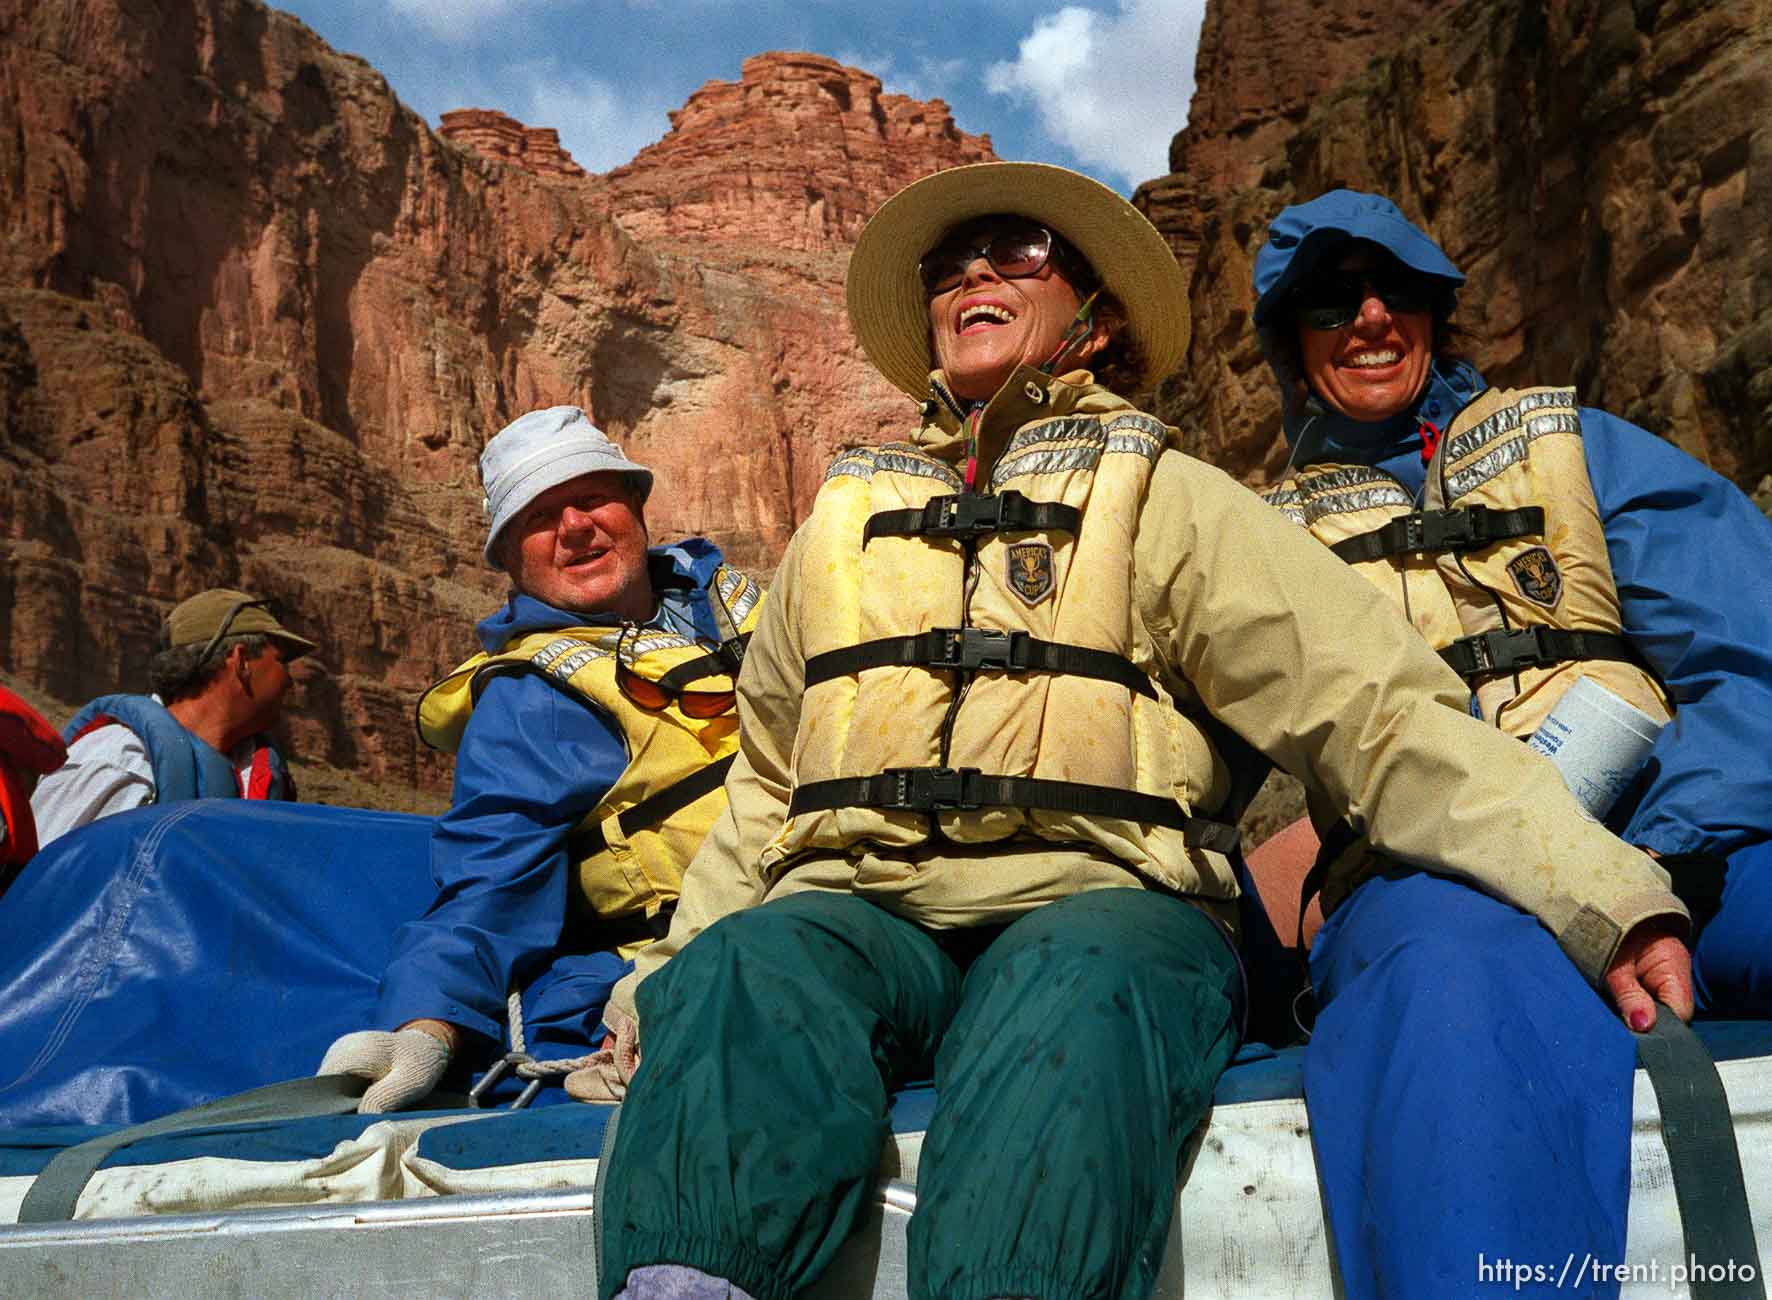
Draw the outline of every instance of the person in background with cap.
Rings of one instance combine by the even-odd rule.
[[[1772,524],[1737,489],[1671,445],[1559,388],[1493,389],[1453,351],[1452,308],[1464,277],[1426,234],[1378,195],[1338,189],[1279,213],[1255,262],[1256,324],[1281,387],[1291,462],[1267,499],[1386,592],[1467,683],[1471,710],[1509,736],[1528,739],[1578,679],[1598,684],[1663,727],[1639,779],[1606,817],[1621,839],[1657,856],[1701,929],[1688,960],[1689,927],[1674,916],[1644,921],[1645,961],[1691,967],[1698,1011],[1764,1017],[1772,1008]],[[1329,915],[1310,956],[1321,1011],[1306,1058],[1306,1093],[1342,1279],[1350,1297],[1468,1292],[1474,1259],[1624,1259],[1634,1043],[1609,1001],[1639,1030],[1653,1021],[1652,1007],[1591,987],[1534,917],[1514,905],[1535,861],[1497,859],[1499,887],[1481,891],[1437,873],[1396,874],[1324,892]]]
[[[566,1074],[565,1062],[586,1067],[566,1084],[568,1093],[599,1099],[595,1053],[608,990],[641,948],[665,932],[685,865],[724,802],[720,786],[737,733],[732,681],[763,592],[702,538],[651,549],[644,514],[654,475],[622,454],[578,407],[560,406],[523,415],[489,441],[479,463],[490,524],[482,558],[508,575],[514,588],[503,607],[478,625],[481,650],[429,690],[418,706],[421,737],[457,757],[452,808],[438,821],[431,845],[438,897],[424,916],[401,930],[382,982],[378,1014],[385,1028],[347,1034],[332,1046],[318,1071],[372,1078],[359,1110],[372,1113],[413,1105],[435,1090],[453,1055],[493,1056],[509,1025],[512,1051],[551,1058],[552,1071],[522,1070],[529,1079]]]
[[[315,649],[314,643],[283,628],[266,601],[232,589],[211,589],[177,604],[163,625],[149,669],[152,695],[113,694],[94,699],[64,727],[68,761],[40,781],[30,802],[41,845],[99,818],[150,804],[197,798],[293,799],[294,789],[282,757],[266,733],[279,720],[292,680],[288,665]]]
[[[1596,972],[1640,919],[1684,915],[1651,860],[1581,820],[1545,761],[1468,716],[1459,683],[1379,594],[1226,475],[1179,452],[1179,435],[1116,394],[1146,388],[1181,363],[1187,349],[1186,282],[1164,239],[1122,197],[1084,176],[1041,164],[995,163],[938,172],[891,198],[860,235],[847,278],[850,321],[874,365],[923,409],[907,441],[844,453],[787,549],[740,681],[741,744],[724,815],[691,865],[669,936],[639,959],[635,989],[640,1052],[600,1192],[601,1293],[634,1299],[801,1295],[867,1210],[888,1128],[889,1089],[932,1068],[938,1100],[920,1156],[908,1242],[910,1294],[951,1299],[1149,1295],[1169,1229],[1181,1150],[1238,1043],[1245,987],[1231,940],[1238,890],[1230,797],[1252,744],[1393,853],[1488,883],[1493,862],[1532,861],[1538,875],[1513,890]]]

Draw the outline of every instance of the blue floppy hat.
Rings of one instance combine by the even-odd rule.
[[[1309,201],[1283,209],[1270,224],[1267,241],[1254,260],[1254,286],[1257,297],[1254,320],[1258,330],[1277,324],[1275,317],[1291,288],[1311,274],[1326,253],[1349,240],[1364,240],[1379,245],[1408,268],[1444,283],[1449,298],[1466,279],[1436,243],[1388,200],[1378,195],[1338,188]]]

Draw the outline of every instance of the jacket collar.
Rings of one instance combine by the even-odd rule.
[[[982,405],[977,427],[979,465],[977,483],[988,483],[990,470],[1015,431],[1031,421],[1072,414],[1086,395],[1104,393],[1088,370],[1073,370],[1058,376],[1047,375],[1035,367],[1025,365],[1017,368],[986,403],[966,403],[952,396],[944,370],[931,371],[929,383],[930,398],[922,405],[923,422],[913,441],[918,449],[936,458],[955,464],[964,463],[968,444],[967,418]]]

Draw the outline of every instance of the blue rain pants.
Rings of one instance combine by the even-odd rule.
[[[1338,907],[1316,938],[1310,962],[1321,1009],[1304,1061],[1307,1103],[1329,1222],[1348,1300],[1465,1295],[1617,1296],[1617,1283],[1580,1293],[1554,1288],[1566,1255],[1616,1263],[1624,1261],[1634,1047],[1633,1036],[1535,918],[1460,883],[1415,871],[1369,879]],[[1521,1286],[1518,1266],[1550,1266],[1548,1282]]]
[[[1772,1018],[1772,840],[1738,850],[1729,856],[1719,911],[1702,932],[1694,952],[1694,978],[1697,1008],[1699,1016],[1757,1019]]]

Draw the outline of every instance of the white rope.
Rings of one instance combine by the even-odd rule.
[[[541,1079],[565,1075],[598,1062],[600,1053],[593,1052],[579,1056],[546,1060],[531,1060],[517,1063],[514,1068],[518,1076],[527,1079]],[[527,1055],[520,991],[512,991],[507,1000],[509,1034],[513,1051]]]

